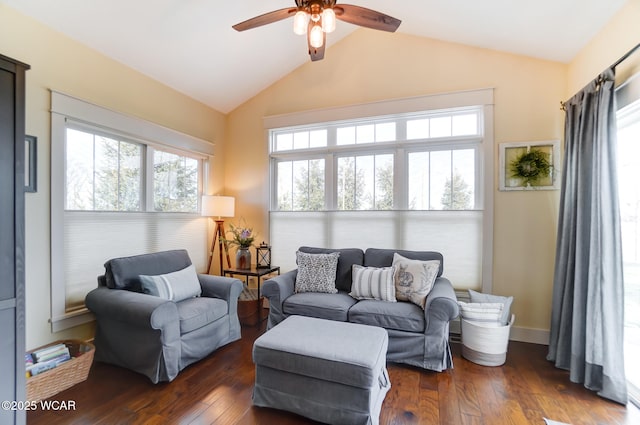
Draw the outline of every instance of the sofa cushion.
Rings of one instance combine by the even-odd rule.
[[[433,251],[420,251],[400,250],[388,249],[368,248],[364,254],[364,265],[368,267],[387,267],[392,265],[394,253],[396,253],[408,259],[425,261],[432,260],[436,260],[440,261],[440,266],[438,272],[438,277],[442,276],[443,270],[443,257],[441,253]]]
[[[470,298],[471,303],[499,303],[503,304],[503,310],[501,318],[501,325],[507,325],[509,321],[511,313],[510,313],[513,300],[513,296],[508,297],[489,294],[480,293],[469,289],[468,291]]]
[[[362,300],[365,299],[371,299],[394,302],[396,301],[395,290],[393,279],[393,269],[390,267],[377,268],[371,267],[366,267],[356,264],[352,266],[353,281],[352,284],[352,289],[349,295],[356,299]]]
[[[165,274],[149,276],[147,275],[139,275],[143,293],[177,302],[201,295],[202,291],[194,265],[191,265],[181,270]]]
[[[347,321],[349,310],[357,301],[343,291],[336,294],[314,293],[309,292],[296,294],[289,296],[283,303],[283,312],[287,315],[299,315],[339,321]]]
[[[177,303],[180,326],[180,333],[184,334],[200,328],[219,319],[228,313],[228,305],[224,300],[215,298],[200,297],[196,298],[189,298]]]
[[[424,310],[426,298],[433,286],[440,266],[439,261],[435,260],[424,261],[408,259],[396,253],[395,252],[393,262],[393,277],[396,290],[396,299],[399,301],[409,301],[423,308]]]
[[[298,266],[298,270],[295,283],[295,293],[308,292],[335,293],[337,292],[335,285],[337,263],[340,254],[336,252],[332,253],[312,254],[298,251],[296,254],[296,259]]]
[[[423,333],[425,328],[425,316],[424,311],[418,306],[412,303],[406,302],[400,302],[392,303],[374,300],[361,300],[349,310],[348,317],[349,322],[382,327],[386,329],[391,329],[409,332],[419,333]]]
[[[306,246],[299,247],[299,252],[314,253],[324,253],[339,252],[340,256],[338,262],[336,273],[336,281],[335,285],[338,290],[349,292],[351,291],[352,281],[352,265],[355,264],[364,265],[364,252],[358,248],[334,249],[310,247]],[[392,262],[390,262],[385,266],[390,266]]]
[[[105,268],[105,285],[111,289],[129,289],[140,291],[139,275],[159,275],[181,270],[192,264],[188,254],[186,250],[170,250],[168,251],[111,259],[104,264]]]

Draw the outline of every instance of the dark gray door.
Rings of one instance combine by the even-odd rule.
[[[0,55],[0,378],[0,400],[3,404],[0,410],[0,424],[24,424],[26,416],[19,401],[23,403],[25,396],[24,354],[25,346],[24,283],[24,167],[25,150],[24,145],[24,72],[28,67]]]

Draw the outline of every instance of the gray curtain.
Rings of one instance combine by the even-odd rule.
[[[622,404],[627,404],[627,390],[624,369],[623,343],[624,321],[624,290],[620,225],[616,170],[616,123],[615,119],[614,70],[609,69],[565,103],[565,149],[562,173],[562,188],[556,250],[550,341],[548,360],[555,362],[556,367],[569,370],[571,382],[581,383],[601,396]]]

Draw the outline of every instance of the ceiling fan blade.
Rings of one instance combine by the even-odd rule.
[[[395,18],[377,11],[358,6],[346,4],[339,4],[334,7],[336,18],[342,21],[361,26],[373,29],[391,32],[395,32],[401,23],[401,20]]]
[[[239,23],[231,27],[238,31],[243,31],[251,29],[282,20],[287,18],[295,14],[298,8],[285,8],[263,14]]]

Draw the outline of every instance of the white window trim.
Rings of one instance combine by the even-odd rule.
[[[483,229],[482,292],[491,293],[492,289],[493,267],[494,166],[495,146],[493,125],[494,119],[494,88],[481,89],[413,97],[338,107],[312,110],[295,113],[263,117],[263,124],[267,143],[271,143],[269,133],[270,129],[316,124],[320,122],[328,122],[417,112],[459,108],[478,106],[482,106],[483,120],[482,124],[483,138],[482,147],[483,151],[481,169],[484,173],[479,180],[483,182],[483,190],[484,198],[481,203],[483,207]],[[270,166],[270,180],[273,184],[275,177],[271,171],[274,168]],[[277,156],[278,152],[273,152],[271,156]],[[270,194],[269,205],[273,201]],[[381,148],[385,143],[380,143]]]
[[[94,316],[85,308],[70,312],[65,312],[66,292],[63,255],[64,249],[64,214],[65,192],[65,136],[67,120],[93,127],[102,128],[111,133],[124,135],[134,140],[144,140],[146,144],[167,150],[176,149],[189,151],[199,154],[206,159],[214,155],[214,144],[209,142],[145,120],[108,109],[74,97],[52,90],[51,95],[51,263],[51,316],[50,320],[52,332],[62,331],[94,320]],[[202,181],[206,181],[208,161],[204,159],[202,170],[204,174]]]

